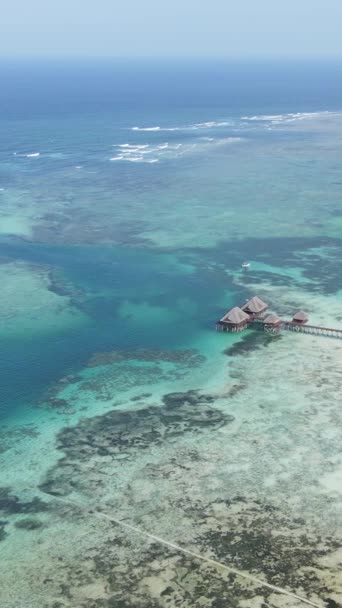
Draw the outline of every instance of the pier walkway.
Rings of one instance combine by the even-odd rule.
[[[307,325],[307,324],[303,325],[299,325],[290,321],[284,321],[282,325],[283,329],[291,331],[309,334],[314,335],[318,335],[337,338],[342,339],[342,329],[329,328],[320,326]]]
[[[310,325],[306,324],[299,324],[292,321],[280,320],[277,327],[277,331],[284,330],[291,331],[297,333],[303,333],[313,335],[330,337],[340,339],[342,339],[342,329],[331,328],[327,327]],[[251,321],[247,324],[251,327],[262,330],[265,329],[265,324],[263,318],[259,318],[250,320]]]

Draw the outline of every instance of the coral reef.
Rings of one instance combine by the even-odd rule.
[[[28,530],[35,530],[40,528],[44,525],[40,520],[32,518],[25,518],[17,521],[14,524],[16,528]]]
[[[153,446],[161,446],[166,441],[172,440],[185,433],[198,433],[205,429],[215,430],[233,421],[234,417],[223,413],[212,406],[215,398],[211,395],[203,394],[196,390],[191,390],[184,393],[170,393],[164,396],[162,406],[148,406],[134,411],[112,410],[103,415],[80,421],[76,426],[63,429],[57,437],[57,446],[65,455],[49,473],[46,479],[40,486],[41,490],[53,495],[66,495],[76,489],[91,488],[82,475],[84,461],[89,462],[94,457],[108,457],[121,462],[135,459],[140,450],[146,450]]]
[[[116,350],[109,352],[95,353],[90,359],[87,365],[89,367],[93,367],[112,364],[124,361],[132,361],[132,360],[161,363],[162,362],[178,363],[192,368],[202,364],[205,360],[204,356],[199,354],[196,350],[192,349],[184,350],[178,350],[142,349],[136,349],[134,350]]]
[[[26,514],[46,512],[49,508],[49,505],[37,496],[30,501],[24,501],[20,500],[17,496],[11,493],[11,489],[7,487],[0,487],[0,515]]]

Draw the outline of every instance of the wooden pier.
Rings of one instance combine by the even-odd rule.
[[[290,321],[283,321],[283,329],[290,331],[304,333],[314,335],[318,335],[342,339],[342,329],[331,328],[319,326],[307,325],[299,325]]]
[[[342,339],[342,329],[311,325],[308,324],[308,317],[304,311],[297,311],[291,320],[283,320],[273,313],[269,314],[264,314],[269,306],[256,296],[240,308],[236,307],[227,312],[216,324],[217,331],[239,332],[250,327],[264,331],[269,334],[276,335],[282,330],[313,335]]]

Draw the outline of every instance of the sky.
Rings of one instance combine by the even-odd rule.
[[[203,57],[207,56],[242,57],[342,57],[342,0],[9,0],[4,0],[1,7],[0,30],[0,56],[23,55],[52,56],[111,56],[120,57],[152,56],[156,57],[175,56]]]

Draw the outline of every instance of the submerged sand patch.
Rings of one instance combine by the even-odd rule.
[[[2,338],[26,338],[33,335],[58,332],[85,323],[86,317],[72,303],[69,297],[57,294],[53,291],[49,268],[24,262],[16,262],[1,263],[0,272],[1,291],[0,296],[0,331]]]
[[[35,216],[34,204],[31,203],[31,200],[27,193],[19,192],[13,189],[0,191],[0,235],[7,235],[31,239],[35,223],[39,221]]]

